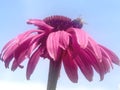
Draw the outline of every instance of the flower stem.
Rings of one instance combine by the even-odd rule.
[[[53,61],[55,60],[50,60],[49,73],[48,79],[47,90],[56,90],[57,82],[60,72],[61,64],[61,60]]]

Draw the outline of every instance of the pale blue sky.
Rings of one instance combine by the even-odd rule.
[[[38,0],[0,0],[0,50],[1,50],[5,43],[14,37],[18,35],[18,34],[35,27],[27,25],[26,21],[31,18],[43,18],[47,16],[54,15],[64,15],[72,18],[81,17],[87,23],[83,28],[99,43],[103,45],[104,45],[112,50],[120,57],[120,40],[119,42],[120,34],[120,0],[68,0]],[[105,75],[105,79],[104,80],[100,82],[98,74],[95,73],[93,82],[88,82],[84,77],[80,71],[79,76],[79,83],[77,84],[71,83],[69,79],[67,77],[63,69],[62,68],[60,79],[59,77],[58,85],[58,89],[56,90],[61,90],[59,89],[63,88],[67,90],[73,90],[72,88],[74,88],[74,90],[99,90],[110,90],[120,90],[120,67],[114,65],[114,69],[109,73]],[[28,83],[32,83],[32,85],[40,84],[40,86],[43,85],[43,89],[47,84],[49,62],[46,60],[40,60],[40,61],[36,69],[31,77],[31,81],[27,81],[25,77],[26,63],[27,61],[22,64],[25,65],[25,69],[18,69],[14,72],[12,72],[8,69],[4,68],[3,62],[0,62],[0,84],[0,88],[2,88],[4,83],[7,85],[13,85],[17,82],[16,87],[20,85],[23,88],[26,84],[29,85]],[[8,89],[4,89],[6,90],[10,89],[9,87]]]

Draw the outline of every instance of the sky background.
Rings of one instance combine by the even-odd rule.
[[[0,0],[0,51],[5,44],[5,43],[19,34],[25,31],[36,27],[25,24],[27,20],[33,18],[38,18],[42,19],[45,17],[53,15],[62,15],[67,16],[73,19],[79,17],[83,19],[87,24],[84,25],[83,29],[89,33],[97,42],[107,47],[112,50],[120,57],[120,0],[50,0]],[[18,68],[15,72],[11,72],[11,70],[9,69],[5,69],[4,64],[3,62],[0,62],[0,88],[1,88],[5,90],[36,90],[46,90],[48,76],[48,72],[49,64],[48,60],[46,58],[45,60],[41,59],[34,72],[31,77],[31,80],[27,81],[25,76],[26,70],[27,61],[22,64],[25,66],[23,70]],[[68,78],[65,73],[64,69],[62,68],[60,77],[58,81],[57,90],[120,90],[120,67],[116,65],[114,65],[114,69],[111,69],[111,72],[105,75],[105,77],[103,81],[99,81],[99,75],[96,73],[94,73],[94,77],[92,82],[87,81],[80,71],[79,72],[79,82],[76,84],[72,83]]]

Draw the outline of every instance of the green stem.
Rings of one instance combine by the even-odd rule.
[[[60,72],[61,64],[61,60],[57,60],[57,61],[50,60],[49,73],[48,79],[47,90],[56,90],[57,82]]]

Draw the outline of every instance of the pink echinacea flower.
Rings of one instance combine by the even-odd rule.
[[[15,38],[8,42],[3,48],[1,52],[1,58],[5,63],[5,67],[8,68],[11,61],[13,61],[11,68],[14,72],[18,67],[22,68],[24,67],[20,64],[27,58],[29,59],[27,66],[26,75],[27,79],[30,79],[30,77],[34,70],[38,62],[40,57],[49,59],[50,61],[47,90],[55,90],[59,74],[60,74],[61,64],[63,63],[64,68],[66,73],[68,77],[72,82],[77,83],[78,81],[78,69],[80,69],[83,74],[86,78],[87,80],[92,81],[94,72],[93,73],[93,68],[100,76],[100,80],[103,80],[106,73],[110,71],[111,68],[113,68],[113,63],[120,65],[120,61],[118,57],[115,54],[115,53],[103,46],[99,44],[91,38],[91,36],[82,29],[83,24],[80,19],[76,19],[72,20],[68,17],[55,15],[56,16],[51,16],[46,18],[42,20],[38,19],[31,19],[26,23],[31,24],[32,24],[38,27],[37,29],[33,29],[25,32],[19,35]]]

